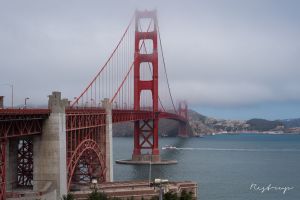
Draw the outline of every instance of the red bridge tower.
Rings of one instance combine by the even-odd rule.
[[[179,102],[178,114],[187,120],[188,120],[188,109],[187,102],[185,101],[181,101],[183,102]],[[188,137],[188,132],[187,127],[188,127],[187,123],[179,122],[179,131],[178,136],[183,137]]]
[[[134,67],[134,110],[139,111],[141,108],[140,98],[141,96],[141,92],[147,90],[151,91],[152,95],[153,119],[149,120],[145,120],[135,121],[134,126],[134,148],[133,152],[132,159],[136,161],[149,160],[150,158],[149,151],[147,154],[143,154],[147,151],[151,150],[151,157],[152,161],[159,161],[160,159],[158,145],[158,79],[158,56],[157,45],[158,47],[157,38],[157,22],[156,11],[136,11],[135,20],[135,44]],[[152,64],[152,80],[141,80],[140,73],[141,68],[141,64],[146,62]],[[153,44],[153,49],[147,52],[153,52],[151,53],[140,53],[140,42],[143,40],[152,40]],[[145,32],[139,29],[141,19],[150,19],[153,24],[153,30]]]

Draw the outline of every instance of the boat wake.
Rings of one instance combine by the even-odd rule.
[[[300,152],[300,149],[252,149],[240,148],[242,149],[234,148],[185,148],[173,147],[172,150],[189,150],[194,151],[192,150],[209,151],[240,151],[257,152]],[[164,150],[169,149],[171,148],[162,148]]]

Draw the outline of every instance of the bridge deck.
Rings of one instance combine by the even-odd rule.
[[[40,134],[42,133],[42,122],[49,117],[50,113],[50,109],[0,109],[0,139],[3,138],[17,137],[29,135]],[[72,129],[76,128],[76,124],[78,119],[82,122],[81,127],[84,125],[87,127],[105,125],[105,110],[101,108],[74,108],[72,109],[66,109],[67,118],[70,118],[69,122],[73,122]],[[162,112],[153,113],[152,111],[143,110],[139,111],[131,110],[125,110],[114,109],[112,112],[112,122],[115,123],[142,120],[146,120],[153,119],[156,114],[159,118],[172,119],[182,122],[186,122],[186,119],[174,113]]]
[[[7,138],[15,137],[19,137],[38,134],[42,133],[42,124],[45,119],[49,117],[50,111],[49,109],[1,109],[0,112],[0,139]]]

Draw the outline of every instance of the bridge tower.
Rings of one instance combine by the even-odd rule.
[[[181,101],[180,103],[179,101],[178,114],[181,116],[186,119],[188,119],[188,109],[187,102],[185,101]],[[179,131],[178,136],[183,137],[188,137],[187,123],[184,123],[180,122],[179,125]]]
[[[180,103],[179,101],[178,114],[186,119],[188,118],[188,106],[186,101],[181,101]]]
[[[135,16],[135,43],[134,66],[134,110],[138,111],[141,110],[141,104],[140,100],[142,91],[151,91],[152,95],[153,119],[149,120],[140,120],[134,122],[134,148],[133,152],[132,159],[136,161],[149,160],[150,158],[147,151],[147,155],[142,152],[144,150],[148,151],[151,150],[151,157],[152,161],[159,161],[160,159],[158,145],[158,121],[159,121],[157,113],[158,111],[158,54],[157,47],[158,45],[157,40],[158,36],[157,31],[157,21],[156,10],[152,11],[136,11]],[[152,80],[141,80],[140,74],[141,68],[142,63],[152,63]],[[140,53],[140,43],[143,40],[152,40],[153,44],[153,49],[148,51],[153,53]],[[153,24],[153,30],[145,32],[139,29],[140,22],[144,19],[150,19]]]

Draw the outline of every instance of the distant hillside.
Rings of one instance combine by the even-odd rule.
[[[284,133],[282,132],[289,133],[299,133],[300,128],[293,128],[296,127],[300,127],[300,119],[280,121],[281,120],[274,120],[274,121],[262,119],[251,119],[247,121],[241,120],[229,120],[210,118],[200,114],[194,111],[190,110],[189,113],[189,122],[191,127],[194,135],[199,135],[217,133],[228,133],[245,132],[249,131],[260,132],[269,132],[267,131],[273,132]]]
[[[235,120],[217,119],[205,116],[193,110],[188,110],[189,124],[189,134],[194,135],[209,135],[215,133],[224,133],[247,132],[247,131],[264,132],[270,131],[272,132],[299,133],[300,131],[300,119],[278,120],[273,121],[262,119],[251,119],[247,121],[243,120]],[[170,136],[177,136],[179,124],[176,121],[163,119],[159,121],[159,135]],[[133,123],[128,123],[113,124],[113,135],[118,137],[131,136],[133,135]]]
[[[212,134],[214,131],[214,129],[210,127],[209,127],[207,122],[209,119],[209,118],[205,116],[200,114],[197,112],[192,110],[188,110],[189,124],[191,128],[191,130],[193,135],[201,135]]]
[[[197,112],[193,110],[188,110],[188,114],[189,118],[193,120],[205,122],[205,120],[209,119],[208,118],[208,117],[205,116],[200,114],[200,113]]]
[[[300,127],[300,118],[296,118],[298,119],[290,119],[280,120],[284,125],[286,128],[291,128]]]
[[[244,130],[249,126],[245,121],[241,120],[231,120],[217,119],[205,116],[200,114],[195,111],[191,110],[189,110],[189,122],[194,135],[209,135],[214,133],[227,132],[234,132]]]
[[[279,120],[271,121],[263,119],[252,119],[245,122],[248,124],[249,124],[249,126],[248,130],[265,131],[269,131],[275,129],[279,127],[284,127],[284,124],[280,121]]]

